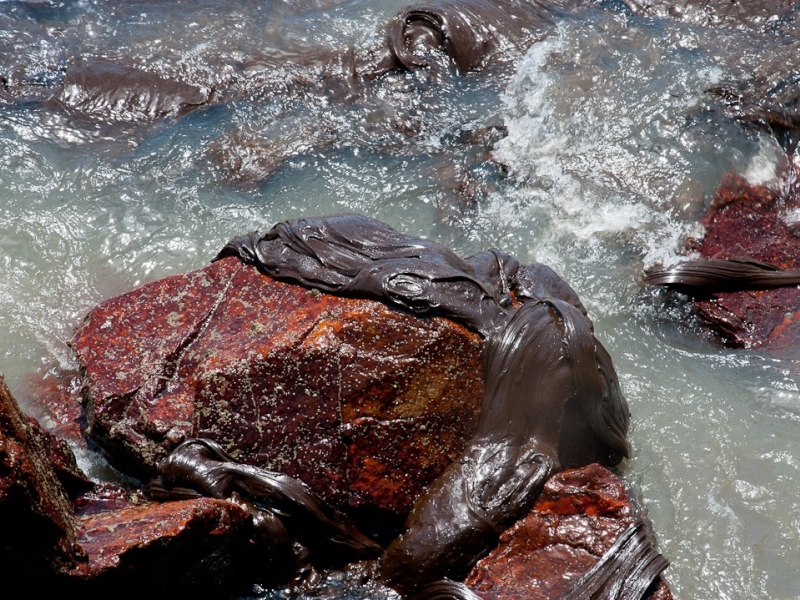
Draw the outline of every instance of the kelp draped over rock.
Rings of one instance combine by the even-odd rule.
[[[383,224],[358,215],[344,215],[330,218],[300,219],[278,224],[263,237],[257,231],[234,239],[225,246],[215,259],[236,255],[274,277],[288,279],[332,293],[367,297],[381,300],[420,313],[433,313],[454,318],[486,336],[504,319],[511,305],[511,278],[520,265],[517,260],[494,249],[464,261],[448,249],[434,242],[401,234]]]
[[[626,437],[629,415],[610,358],[592,333],[591,323],[573,292],[553,272],[535,265],[522,269],[516,260],[494,249],[463,260],[439,244],[397,232],[385,224],[355,214],[281,222],[263,237],[256,232],[231,240],[215,259],[236,255],[268,274],[339,294],[364,295],[419,313],[436,312],[464,322],[487,338],[485,353],[486,393],[478,427],[468,447],[416,502],[403,534],[386,549],[377,566],[378,577],[403,593],[440,594],[438,581],[462,579],[479,558],[495,545],[500,533],[529,510],[547,478],[558,469],[599,461],[612,466],[630,453]],[[225,498],[236,489],[243,491],[247,502],[276,513],[279,518],[293,513],[263,498],[275,496],[270,472],[236,465],[221,450],[181,459],[191,447],[208,448],[208,442],[188,441],[161,465],[157,492],[168,497],[174,485]],[[644,590],[666,565],[643,536],[636,536],[636,553],[629,550],[600,562],[625,564],[593,577],[596,591],[608,585]],[[447,592],[454,597],[473,597],[456,585]],[[340,533],[321,526],[319,535],[336,538]],[[319,501],[305,494],[302,505],[317,505]],[[326,511],[297,509],[316,518]]]
[[[588,320],[574,307],[562,301],[550,298],[527,302],[516,311],[503,329],[488,340],[486,351],[486,394],[478,428],[468,448],[430,488],[415,506],[407,522],[407,531],[389,547],[381,559],[381,575],[402,591],[409,591],[418,580],[462,579],[477,560],[494,546],[500,533],[528,511],[548,476],[561,468],[598,461],[614,465],[629,453],[625,438],[628,422],[627,406],[620,393],[613,370],[599,368],[598,356],[604,354],[588,327]]]
[[[509,416],[521,429],[514,435],[521,439],[531,434],[526,428],[535,427],[537,409],[524,408],[519,396],[529,393],[533,381],[521,386],[518,380],[531,370],[545,370],[549,357],[533,355],[531,348],[545,342],[530,342],[539,332],[551,330],[560,332],[551,344],[567,343],[567,362],[574,361],[577,396],[583,394],[578,411],[609,451],[605,456],[581,456],[577,464],[588,458],[615,465],[629,450],[626,440],[628,413],[609,357],[592,332],[592,325],[575,293],[551,270],[537,264],[521,267],[516,259],[495,249],[464,259],[436,242],[400,233],[385,224],[361,215],[347,215],[291,220],[278,224],[262,237],[257,231],[231,240],[216,257],[215,261],[233,254],[275,278],[284,278],[329,292],[374,298],[421,314],[436,313],[460,321],[488,338],[486,354],[487,397],[497,399],[483,405],[482,422],[485,436],[507,435]],[[555,438],[550,454],[555,458],[559,452],[579,454],[572,445],[560,449]],[[532,308],[547,306],[552,315],[546,319]],[[555,415],[549,421],[560,431],[563,418]],[[566,402],[572,392],[560,390],[554,394]],[[524,310],[515,307],[516,300],[527,300]],[[571,457],[564,466],[577,466]]]
[[[695,293],[710,293],[722,291],[759,290],[800,284],[800,270],[786,270],[746,257],[727,259],[697,259],[688,261],[666,269],[650,269],[645,274],[645,283],[652,285],[661,285],[691,291]]]
[[[740,176],[728,175],[724,178],[707,213],[700,222],[705,228],[704,238],[687,242],[687,249],[700,255],[699,259],[691,259],[666,269],[650,268],[644,274],[645,284],[674,288],[692,298],[692,309],[708,327],[723,343],[735,347],[774,349],[793,354],[798,346],[800,299],[800,241],[794,216],[800,206],[795,171],[793,167],[782,178],[779,185],[758,185],[750,183]]]
[[[548,267],[538,264],[523,266],[513,257],[494,249],[463,259],[436,242],[399,233],[387,225],[360,215],[340,215],[331,217],[299,219],[277,224],[263,237],[258,231],[232,239],[220,252],[214,260],[234,255],[273,277],[290,280],[331,293],[374,298],[422,314],[430,313],[450,317],[467,325],[485,337],[502,323],[512,308],[512,292],[523,298],[553,296],[572,304],[585,315],[585,310],[574,292]]]

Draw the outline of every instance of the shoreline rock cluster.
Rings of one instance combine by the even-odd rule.
[[[8,526],[0,550],[0,570],[9,580],[33,577],[39,590],[73,591],[98,597],[106,594],[118,597],[161,597],[200,590],[226,597],[250,593],[253,581],[269,582],[268,552],[255,549],[251,515],[234,503],[210,498],[201,498],[163,503],[150,501],[144,490],[127,490],[110,483],[92,483],[78,470],[72,453],[65,441],[44,431],[35,420],[23,414],[4,382],[0,379],[0,512]],[[498,548],[476,565],[465,582],[485,600],[524,598],[548,600],[564,588],[565,582],[588,571],[632,519],[637,510],[620,478],[597,464],[562,472],[551,477],[529,515],[503,534]],[[668,584],[660,579],[646,597],[652,600],[671,600]]]
[[[381,301],[333,295],[270,277],[230,255],[196,271],[159,280],[95,307],[75,336],[73,347],[82,366],[82,392],[51,384],[41,386],[40,415],[75,445],[99,443],[113,464],[138,477],[149,478],[172,449],[188,437],[216,438],[236,460],[300,479],[326,502],[347,513],[381,547],[396,537],[413,505],[466,447],[477,426],[484,394],[483,341],[478,334],[447,318],[417,314]],[[4,383],[0,388],[0,459],[5,468],[0,479],[0,513],[17,526],[0,549],[1,570],[38,578],[45,587],[73,589],[81,593],[161,597],[195,589],[235,595],[249,592],[253,583],[283,584],[293,569],[262,534],[246,501],[200,497],[188,489],[184,499],[155,503],[144,486],[129,488],[91,481],[78,470],[66,441],[44,431],[35,420],[22,414]],[[540,598],[556,593],[553,581],[577,580],[588,574],[636,517],[621,480],[598,464],[554,474],[527,518],[538,524],[538,551],[509,551],[515,544],[530,549],[530,535],[521,524],[504,533],[500,548],[473,569],[465,593],[500,599],[529,594],[532,573],[538,573]],[[536,286],[562,294],[582,307],[567,285],[545,267],[528,266],[519,271],[519,293],[532,293]],[[656,578],[650,598],[670,598],[668,588]],[[80,432],[83,409],[89,426]],[[548,567],[554,555],[562,558]]]

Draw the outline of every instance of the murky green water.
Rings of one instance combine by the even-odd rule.
[[[0,2],[0,72],[29,83],[40,96],[74,56],[99,56],[234,93],[223,103],[160,122],[104,124],[29,98],[0,101],[0,369],[15,392],[29,379],[75,365],[67,344],[85,313],[100,301],[157,278],[204,266],[230,237],[290,217],[351,211],[376,217],[399,229],[437,239],[464,255],[493,246],[555,267],[580,293],[617,368],[632,411],[634,456],[622,472],[640,494],[671,565],[667,575],[677,598],[797,598],[800,590],[800,365],[796,359],[719,349],[680,324],[681,307],[666,307],[638,285],[643,266],[676,260],[683,238],[702,233],[696,224],[724,172],[737,171],[756,181],[769,181],[781,169],[781,152],[771,135],[727,120],[704,89],[745,76],[793,47],[793,22],[759,37],[733,31],[712,32],[674,23],[636,18],[617,8],[591,7],[560,23],[506,75],[446,76],[436,82],[426,73],[392,75],[369,86],[358,99],[342,102],[313,92],[277,93],[297,72],[314,73],[313,68],[287,66],[280,57],[313,54],[308,48],[365,48],[380,41],[383,23],[406,3],[374,0],[239,3],[217,0],[206,2]],[[242,181],[224,161],[243,147],[287,157],[264,181]],[[469,132],[504,125],[509,136],[488,146],[512,173],[505,179],[476,146],[463,143]],[[457,192],[464,181],[478,191],[473,208]],[[254,60],[273,65],[265,71],[242,69]]]

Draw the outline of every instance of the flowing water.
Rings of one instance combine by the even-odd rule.
[[[684,308],[640,287],[640,274],[645,266],[678,261],[685,237],[703,235],[697,223],[725,172],[739,172],[755,182],[771,182],[786,165],[780,147],[768,132],[734,123],[704,90],[776,64],[793,74],[783,52],[796,58],[795,21],[778,22],[766,33],[709,29],[635,16],[613,2],[577,10],[560,21],[508,70],[491,73],[396,73],[338,97],[295,82],[314,78],[316,56],[352,48],[356,53],[381,43],[383,23],[407,4],[388,0],[210,1],[116,2],[81,0],[73,2],[0,2],[0,76],[29,90],[0,100],[0,367],[13,391],[21,393],[27,381],[76,366],[67,343],[86,312],[102,300],[158,278],[204,266],[230,237],[291,217],[360,211],[410,233],[434,238],[464,255],[495,246],[526,260],[547,262],[571,283],[583,299],[616,366],[631,409],[634,456],[621,470],[652,519],[661,549],[673,564],[666,573],[676,597],[688,599],[797,598],[800,594],[800,365],[797,358],[720,348],[688,325]],[[42,101],[74,57],[102,57],[216,89],[220,101],[179,118],[109,123]],[[267,158],[249,171],[245,163],[252,156]]]

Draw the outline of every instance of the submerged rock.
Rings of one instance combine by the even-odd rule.
[[[460,325],[440,317],[418,317],[371,300],[337,297],[273,279],[234,258],[226,258],[198,271],[157,281],[106,302],[91,312],[72,344],[85,373],[86,408],[92,435],[117,462],[141,474],[152,474],[158,461],[187,437],[206,437],[218,441],[235,459],[300,478],[322,497],[339,505],[370,505],[402,513],[408,511],[425,486],[432,482],[464,447],[474,429],[483,395],[480,337]]]
[[[85,59],[68,66],[63,86],[57,98],[60,104],[89,117],[106,120],[127,122],[180,116],[208,103],[214,92],[209,88],[203,88],[180,81],[165,78],[157,74],[100,59]]]
[[[797,3],[793,0],[627,0],[623,0],[633,11],[641,15],[673,18],[698,25],[719,27],[763,29],[776,26],[781,19],[785,19],[797,11]]]
[[[494,62],[508,62],[521,54],[534,42],[541,38],[545,30],[556,22],[566,9],[579,5],[581,0],[446,0],[432,0],[431,2],[409,6],[387,24],[386,47],[389,56],[379,63],[379,70],[411,69],[431,66],[436,60],[436,52],[442,52],[461,73],[483,68]]]
[[[549,478],[530,513],[502,534],[498,546],[472,569],[465,582],[486,600],[551,600],[559,597],[569,589],[573,582],[589,571],[612,546],[623,531],[635,522],[635,510],[622,482],[616,475],[596,463],[582,468],[561,472]],[[651,594],[644,596],[656,600],[672,599],[667,584],[658,579]]]

